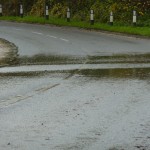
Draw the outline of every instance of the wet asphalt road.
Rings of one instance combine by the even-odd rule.
[[[37,54],[42,54],[65,55],[79,56],[96,55],[109,55],[117,53],[148,53],[150,50],[150,44],[149,40],[145,39],[140,39],[128,37],[119,36],[97,32],[92,32],[84,30],[80,30],[73,28],[58,27],[45,25],[37,25],[21,23],[17,23],[0,21],[0,38],[4,38],[9,41],[15,43],[19,48],[19,54],[22,55],[27,55],[29,56]]]
[[[62,65],[38,65],[10,67],[0,68],[0,150],[150,150],[150,100],[150,63],[140,64],[131,63],[115,64],[86,64],[86,62],[82,64]],[[80,56],[95,55],[93,56],[104,55],[111,55],[115,53],[148,53],[150,50],[150,44],[149,40],[112,35],[98,32],[93,32],[71,28],[64,28],[20,23],[0,22],[0,38],[4,38],[16,44],[19,48],[19,53],[21,56],[26,55],[30,56],[38,54],[43,54]]]

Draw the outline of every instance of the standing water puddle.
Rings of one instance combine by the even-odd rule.
[[[146,79],[150,79],[150,68],[108,68],[104,69],[78,69],[60,70],[56,70],[50,71],[52,70],[34,71],[19,71],[19,72],[14,70],[13,72],[0,72],[0,77],[9,77],[13,76],[22,77],[30,77],[45,76],[55,74],[68,74],[69,76],[69,78],[75,75],[77,75],[89,77],[93,78],[93,77],[98,79],[99,78],[116,78],[114,79],[121,78],[131,78]]]
[[[82,75],[85,76],[95,77],[102,78],[100,77],[115,78],[128,78],[126,77],[133,78],[149,78],[150,74],[150,53],[143,54],[137,53],[133,53],[131,54],[113,54],[105,56],[88,56],[84,57],[68,56],[62,56],[46,54],[40,54],[32,56],[22,56],[18,57],[18,63],[17,67],[13,67],[3,68],[0,69],[0,76],[25,76],[27,77],[43,75],[51,73],[68,73],[72,75],[70,77],[76,74]]]
[[[131,78],[146,79],[150,79],[150,68],[116,68],[112,69],[90,69],[80,70],[76,72],[77,74],[90,77],[103,78],[116,78],[114,79],[121,78]]]

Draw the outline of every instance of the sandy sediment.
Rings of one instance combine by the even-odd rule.
[[[0,37],[0,66],[6,65],[10,65],[15,63],[17,62],[18,52],[18,47],[16,46],[12,43],[4,39],[1,39]]]
[[[0,39],[0,60],[4,58],[6,54],[5,48],[3,43]]]

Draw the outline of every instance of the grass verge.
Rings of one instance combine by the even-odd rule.
[[[137,27],[131,26],[121,26],[114,23],[114,26],[111,26],[107,24],[97,23],[93,24],[95,25],[90,25],[90,23],[89,22],[81,21],[71,20],[71,22],[67,22],[66,19],[65,19],[50,17],[49,20],[44,19],[46,18],[31,16],[25,16],[24,18],[9,16],[2,16],[4,17],[0,17],[0,20],[12,21],[21,22],[30,23],[47,24],[51,24],[59,26],[64,26],[77,27],[87,29],[102,30],[104,31],[115,32],[127,34],[134,35],[138,35],[148,37],[150,37],[150,27],[141,27],[135,26]]]

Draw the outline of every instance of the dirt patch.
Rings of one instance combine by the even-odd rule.
[[[0,66],[11,65],[18,63],[18,47],[12,43],[4,39],[1,39],[0,37]]]
[[[86,61],[86,64],[100,64],[104,63],[107,64],[111,63],[115,64],[124,63],[144,63],[150,63],[150,53],[146,53],[144,54],[118,54],[114,55],[114,54],[106,56],[89,56],[83,57],[69,56],[53,55],[39,54],[29,57],[31,56],[20,56],[18,59],[19,65],[47,65],[70,64],[84,64]]]
[[[86,58],[79,58],[68,56],[54,55],[38,54],[30,57],[28,56],[23,56],[19,57],[19,64],[22,65],[47,65],[62,64],[80,64],[84,63],[84,62]]]
[[[89,56],[88,59],[87,63],[89,64],[93,64],[108,63],[150,63],[150,53],[140,54],[132,53],[134,54],[119,54],[113,55],[113,54],[109,56]]]

